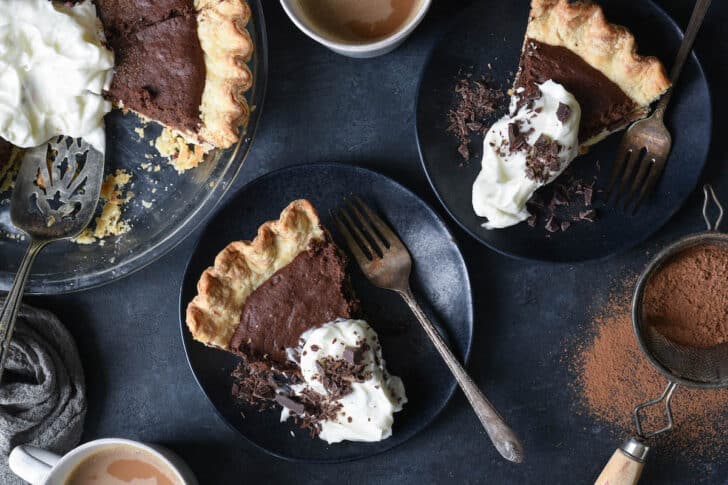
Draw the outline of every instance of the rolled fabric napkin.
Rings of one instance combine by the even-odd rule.
[[[72,337],[56,316],[47,311],[23,305],[19,313],[0,389],[0,449],[4,456],[0,463],[0,484],[20,484],[24,483],[11,472],[6,460],[13,447],[23,444],[37,446],[63,455],[79,443],[87,408],[84,375],[76,345]],[[0,308],[4,303],[4,299],[0,297]]]

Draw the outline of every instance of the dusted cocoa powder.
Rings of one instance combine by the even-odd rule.
[[[645,289],[644,304],[644,314],[645,323],[652,326],[668,339],[683,345],[702,348],[728,342],[728,248],[706,244],[689,248],[679,253],[669,260],[648,282]]]
[[[582,409],[600,421],[611,424],[619,435],[635,433],[632,412],[636,405],[658,397],[667,384],[667,380],[655,370],[640,350],[632,329],[631,312],[631,288],[617,291],[606,306],[598,310],[592,319],[592,332],[589,337],[573,345],[568,355],[572,358],[571,367],[576,375],[575,389]],[[675,426],[673,431],[660,437],[661,446],[671,445],[681,451],[708,452],[722,454],[728,451],[724,443],[728,427],[728,390],[698,390],[678,387],[673,397],[672,404]],[[665,424],[664,407],[656,406],[647,413],[644,425],[647,430],[654,430]]]

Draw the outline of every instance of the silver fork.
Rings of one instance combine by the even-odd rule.
[[[664,169],[671,148],[672,138],[663,121],[666,108],[684,65],[691,51],[699,29],[712,0],[697,0],[691,18],[670,74],[671,88],[661,98],[651,116],[635,123],[627,130],[621,141],[612,170],[606,193],[608,201],[618,179],[620,180],[613,203],[617,205],[621,196],[625,192],[632,181],[624,206],[626,211],[639,191],[638,197],[632,213],[636,213],[645,199],[651,194]]]
[[[502,456],[508,460],[518,463],[523,462],[523,446],[515,434],[465,371],[417,302],[410,288],[409,280],[412,264],[411,256],[404,244],[389,226],[357,197],[354,197],[355,202],[345,203],[334,216],[337,227],[364,274],[375,286],[395,291],[403,298],[417,318],[430,339],[455,377],[493,443]]]

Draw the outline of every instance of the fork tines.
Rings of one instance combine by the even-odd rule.
[[[344,238],[350,250],[359,262],[366,260],[370,261],[381,258],[392,248],[403,246],[400,240],[384,221],[357,196],[353,196],[351,199],[345,200],[337,212],[332,214],[338,229]]]
[[[605,193],[606,198],[608,202],[614,192],[613,205],[617,206],[623,194],[627,194],[623,207],[626,212],[635,201],[632,214],[636,213],[645,199],[650,195],[665,167],[665,157],[650,152],[648,147],[642,146],[630,145],[627,133],[621,143],[611,172],[608,186]]]

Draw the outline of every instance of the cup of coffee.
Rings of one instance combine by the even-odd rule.
[[[433,0],[281,0],[281,4],[288,16],[299,29],[308,36],[337,53],[351,57],[366,58],[385,54],[393,50],[402,43],[423,19]]]
[[[156,445],[151,445],[125,439],[110,438],[88,442],[61,456],[33,446],[18,446],[13,449],[9,457],[9,467],[17,476],[33,485],[122,485],[138,481],[142,483],[155,483],[159,485],[197,485],[197,481],[191,471],[181,459],[168,450]]]

